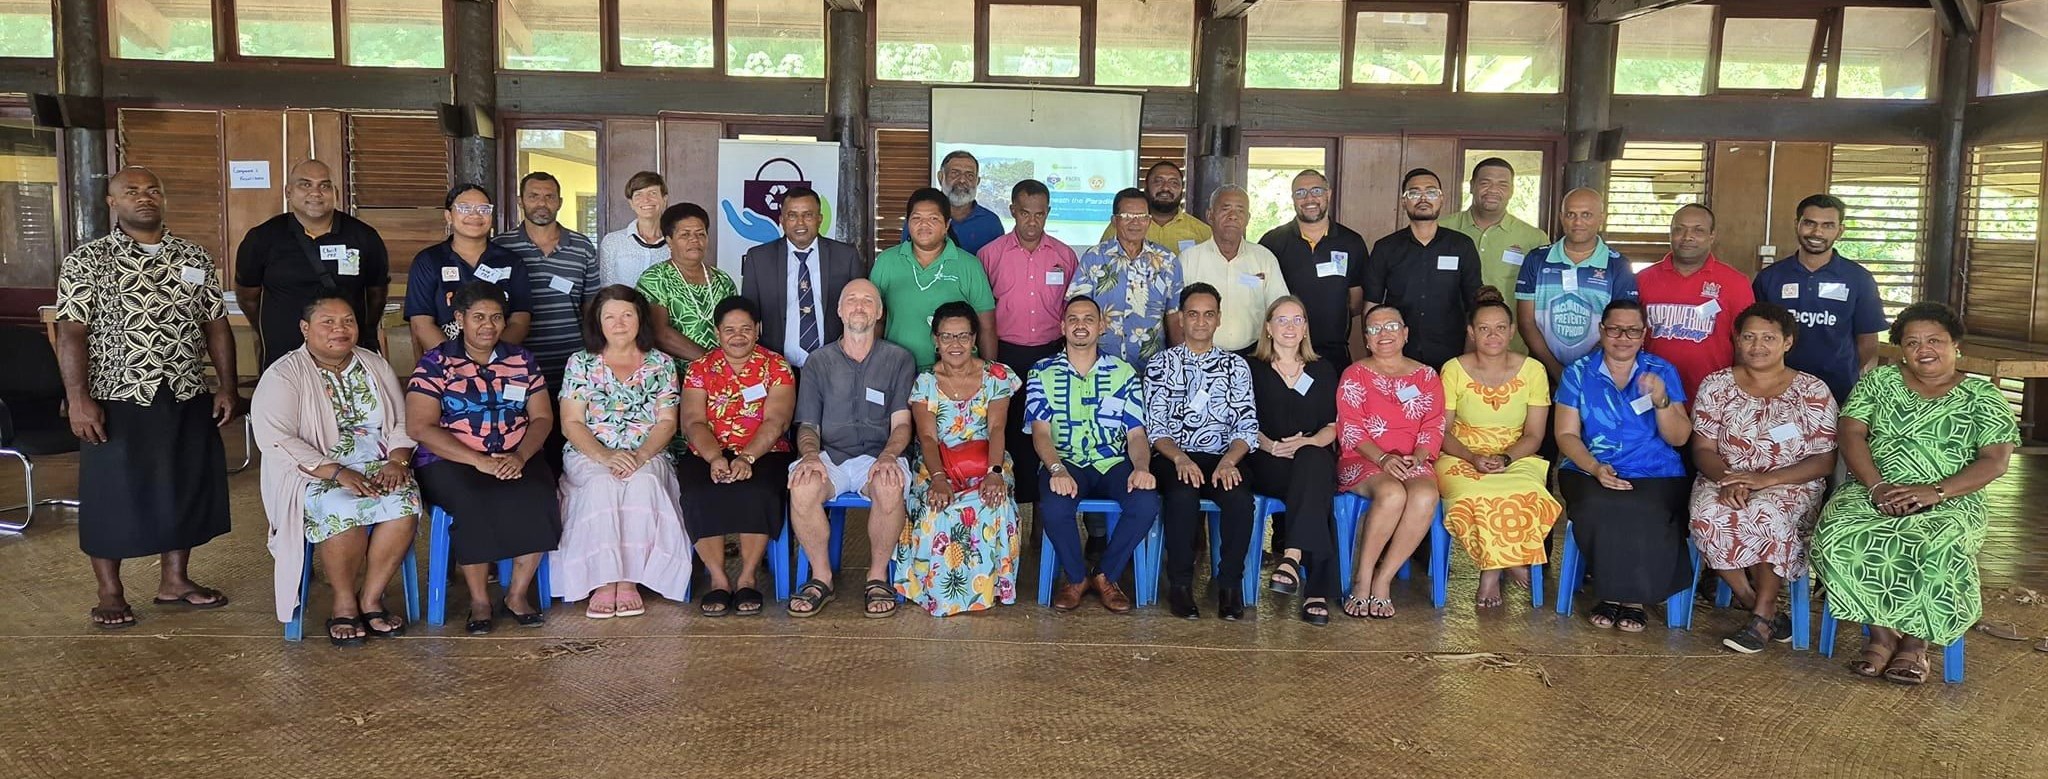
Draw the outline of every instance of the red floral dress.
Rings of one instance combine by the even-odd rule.
[[[765,419],[765,405],[770,389],[780,386],[794,386],[795,379],[789,363],[777,353],[757,346],[749,360],[735,371],[722,350],[715,350],[690,363],[684,378],[684,388],[705,391],[708,422],[721,445],[734,450],[747,446]],[[676,444],[694,453],[694,447],[688,447],[687,436],[677,435]],[[788,441],[778,441],[771,451],[789,451]]]
[[[1444,389],[1437,371],[1425,365],[1403,376],[1382,376],[1360,361],[1349,366],[1342,375],[1337,394],[1340,457],[1338,465],[1339,489],[1349,491],[1383,469],[1356,450],[1359,443],[1370,438],[1382,451],[1403,455],[1426,452],[1428,460],[1433,461],[1442,446],[1446,421]],[[1418,475],[1435,479],[1433,462],[1424,462]]]
[[[1806,458],[1835,449],[1837,407],[1827,384],[1813,375],[1799,372],[1787,390],[1777,397],[1761,398],[1748,394],[1734,381],[1732,369],[1723,369],[1707,376],[1700,384],[1693,411],[1695,435],[1714,444],[1732,472],[1765,472],[1789,467]],[[1769,487],[1751,494],[1744,509],[1733,509],[1719,502],[1719,486],[1702,475],[1695,480],[1690,507],[1690,532],[1708,568],[1719,570],[1737,569],[1768,562],[1778,575],[1790,579],[1807,573],[1806,545],[1826,490],[1826,479]]]

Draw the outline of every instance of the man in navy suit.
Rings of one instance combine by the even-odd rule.
[[[813,189],[798,187],[787,192],[782,203],[779,222],[785,237],[750,248],[743,257],[741,295],[755,302],[763,312],[759,344],[786,357],[792,365],[801,368],[810,352],[839,339],[843,327],[835,306],[844,287],[853,279],[866,277],[866,265],[853,245],[820,236],[821,198]]]

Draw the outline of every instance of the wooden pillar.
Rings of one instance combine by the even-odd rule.
[[[1976,37],[1968,31],[1957,30],[1947,38],[1940,74],[1939,96],[1941,117],[1932,158],[1930,211],[1928,215],[1928,233],[1924,299],[1959,304],[1961,290],[1955,283],[1960,230],[1960,214],[1967,153],[1964,131],[1965,111],[1975,83]]]
[[[1188,212],[1199,215],[1205,214],[1209,194],[1226,184],[1238,183],[1245,164],[1245,149],[1239,128],[1244,78],[1243,68],[1246,22],[1241,14],[1223,18],[1206,16],[1200,20],[1198,64],[1195,86],[1197,127],[1191,155],[1193,169],[1184,201]]]
[[[1565,171],[1565,190],[1584,187],[1605,191],[1609,164],[1598,157],[1598,135],[1608,128],[1614,76],[1617,26],[1609,24],[1595,24],[1587,21],[1592,3],[1588,0],[1577,0],[1569,5],[1570,27],[1566,86],[1568,159]]]
[[[840,234],[861,250],[864,256],[872,256],[875,227],[870,191],[869,146],[871,142],[869,124],[869,87],[866,67],[870,28],[867,13],[856,4],[832,3],[827,12],[829,40],[827,75],[827,132],[840,143],[839,192],[833,205]]]
[[[68,218],[63,251],[103,236],[110,228],[110,214],[105,198],[105,180],[108,174],[109,155],[106,129],[66,128],[62,130],[65,208]],[[60,95],[92,99],[94,106],[103,95],[102,20],[104,5],[102,0],[60,0],[55,7],[55,54],[58,88]]]
[[[455,43],[455,65],[453,79],[454,103],[465,112],[474,109],[491,116],[496,116],[496,4],[481,2],[457,2],[452,4],[453,18],[451,28]],[[479,184],[494,194],[498,192],[498,147],[496,139],[477,136],[457,138],[454,170],[457,181]]]

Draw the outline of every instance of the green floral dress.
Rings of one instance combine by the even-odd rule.
[[[728,274],[714,266],[706,265],[707,283],[700,285],[688,282],[672,262],[663,262],[646,270],[638,280],[637,287],[650,301],[667,309],[671,326],[683,336],[703,347],[714,348],[717,344],[715,325],[711,320],[717,303],[726,298],[738,294],[736,285]]]
[[[384,410],[373,388],[370,373],[360,362],[353,362],[339,376],[324,370],[319,371],[325,390],[335,410],[339,439],[327,453],[335,462],[372,477],[384,466],[388,453],[383,440]],[[359,497],[335,480],[317,480],[306,487],[304,508],[307,541],[317,544],[345,531],[420,514],[422,503],[416,482],[410,480],[391,495]]]

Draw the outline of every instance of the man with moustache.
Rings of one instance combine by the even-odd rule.
[[[976,201],[980,181],[978,160],[967,150],[955,150],[944,156],[935,176],[949,206],[947,217],[949,221],[947,236],[967,254],[975,254],[1005,232],[999,216]],[[911,241],[911,233],[907,222],[900,237],[903,242]]]
[[[1339,372],[1350,365],[1351,330],[1363,312],[1365,272],[1369,255],[1366,241],[1357,232],[1336,222],[1330,212],[1330,187],[1325,175],[1306,169],[1294,177],[1291,189],[1296,218],[1267,232],[1258,242],[1278,258],[1282,274],[1290,291],[1304,303],[1311,347]]]
[[[840,338],[844,326],[835,307],[820,306],[821,302],[837,301],[848,283],[867,274],[858,250],[850,244],[821,236],[822,210],[820,194],[809,188],[800,186],[785,193],[779,218],[784,237],[751,248],[743,255],[740,294],[760,306],[763,316],[758,343],[784,356],[794,368],[802,368],[810,353]]]
[[[1262,245],[1245,241],[1250,208],[1249,195],[1242,187],[1227,184],[1211,195],[1208,216],[1213,226],[1213,238],[1181,253],[1182,281],[1189,288],[1200,282],[1217,289],[1221,298],[1219,320],[1213,332],[1214,345],[1224,350],[1248,356],[1265,324],[1267,307],[1291,294],[1276,257]]]
[[[1419,167],[1404,175],[1400,195],[1410,225],[1379,240],[1367,265],[1364,298],[1374,304],[1389,304],[1400,310],[1410,332],[1403,353],[1434,370],[1467,351],[1467,313],[1481,286],[1480,262],[1476,246],[1468,236],[1437,224],[1445,196],[1438,175]]]
[[[1736,317],[1755,301],[1746,275],[1714,258],[1715,216],[1707,206],[1687,203],[1674,214],[1671,225],[1671,250],[1662,260],[1637,274],[1637,284],[1649,331],[1646,350],[1672,363],[1680,374],[1687,397],[1697,397],[1696,390],[1705,376],[1734,364],[1733,337]]]
[[[257,335],[257,353],[264,367],[304,343],[299,327],[302,310],[317,298],[333,293],[347,299],[360,326],[358,344],[363,348],[378,351],[379,326],[390,286],[387,248],[375,228],[335,208],[337,193],[330,167],[317,160],[306,160],[292,167],[286,183],[287,211],[249,230],[236,252],[235,281],[237,301]]]
[[[1755,298],[1781,305],[1792,312],[1801,326],[1785,364],[1823,379],[1829,386],[1839,404],[1844,403],[1859,377],[1877,364],[1878,334],[1888,329],[1882,301],[1873,275],[1859,264],[1840,255],[1834,248],[1842,233],[1847,206],[1839,199],[1829,194],[1817,194],[1800,201],[1797,210],[1798,252],[1764,268],[1754,279]]]
[[[1481,261],[1481,281],[1507,296],[1511,296],[1521,267],[1528,252],[1549,243],[1547,234],[1510,213],[1507,209],[1515,191],[1514,170],[1506,160],[1491,156],[1474,165],[1468,187],[1470,199],[1468,208],[1440,219],[1442,227],[1465,234],[1476,243]],[[1527,348],[1518,332],[1511,336],[1510,350],[1526,354]]]
[[[1212,238],[1211,227],[1181,208],[1185,192],[1185,180],[1181,167],[1172,161],[1160,160],[1148,168],[1143,184],[1150,218],[1145,239],[1161,246],[1178,255]],[[1108,241],[1117,234],[1117,226],[1113,224],[1105,229],[1101,240]]]
[[[1068,288],[1078,269],[1078,258],[1073,249],[1044,231],[1049,214],[1049,188],[1040,181],[1029,179],[1016,183],[1010,195],[1014,230],[985,246],[977,255],[985,270],[995,299],[994,321],[997,341],[995,358],[1022,377],[1040,360],[1060,351],[1061,313]],[[1011,402],[1005,442],[1018,476],[1014,496],[1019,505],[1038,501],[1036,473],[1039,463],[1028,429],[1024,425],[1024,402]]]
[[[525,263],[531,298],[531,324],[522,345],[531,351],[548,387],[559,387],[568,358],[584,347],[580,316],[586,302],[601,288],[596,244],[589,237],[561,226],[557,218],[562,202],[559,180],[547,172],[535,171],[520,179],[521,224],[493,238],[492,242],[511,251]],[[551,447],[550,452],[559,453],[560,447]]]
[[[1561,219],[1565,235],[1560,241],[1531,252],[1520,270],[1515,291],[1517,306],[1516,324],[1531,354],[1545,366],[1555,387],[1564,367],[1599,349],[1600,319],[1607,304],[1616,298],[1638,298],[1634,275],[1627,259],[1606,245],[1600,234],[1605,216],[1601,194],[1583,187],[1564,195]]]

